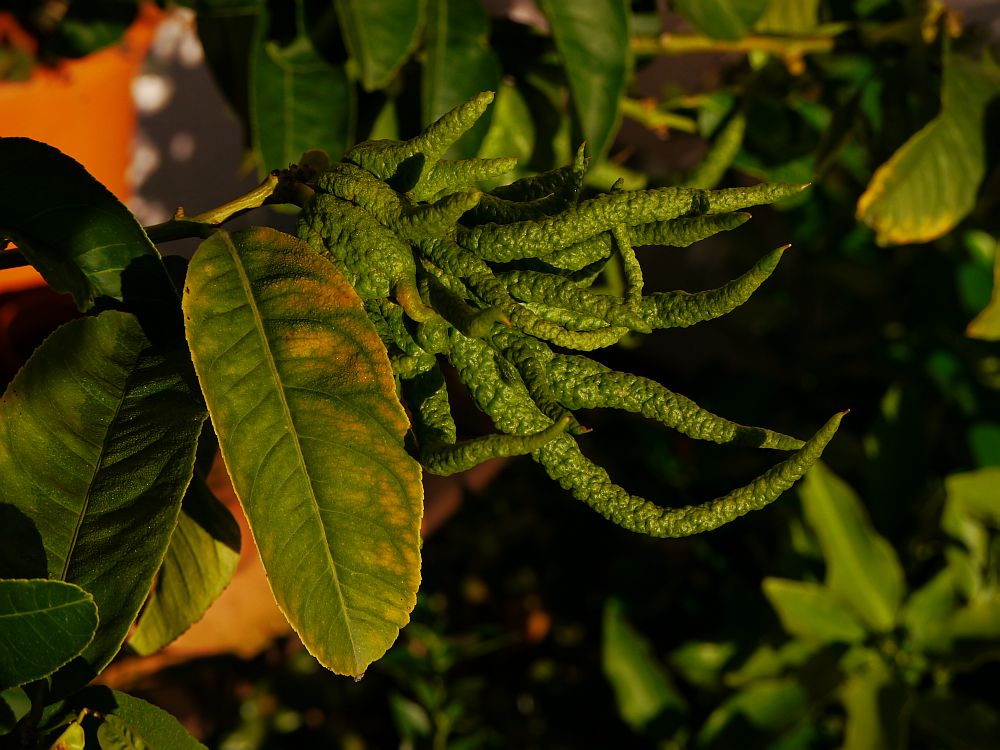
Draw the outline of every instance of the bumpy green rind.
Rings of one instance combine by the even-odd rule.
[[[625,192],[619,180],[608,193],[579,202],[587,161],[583,146],[572,164],[483,193],[474,184],[513,169],[514,159],[443,160],[448,149],[483,113],[493,96],[486,92],[456,108],[407,142],[363,142],[349,151],[343,162],[308,178],[317,195],[303,210],[298,232],[316,250],[332,260],[356,288],[388,352],[397,383],[414,419],[411,450],[433,474],[461,471],[490,458],[528,452],[576,496],[624,527],[659,536],[677,536],[711,528],[774,499],[816,458],[837,427],[832,422],[807,443],[769,430],[739,425],[709,412],[651,380],[613,371],[582,357],[554,352],[551,345],[584,352],[612,345],[628,333],[690,325],[726,314],[742,304],[773,273],[784,248],[766,255],[751,270],[717,289],[692,294],[680,291],[643,294],[644,280],[634,247],[655,244],[683,247],[711,235],[736,228],[750,217],[740,209],[779,200],[803,189],[797,185],[764,185],[714,191],[691,186]],[[740,490],[705,505],[668,510],[626,493],[581,454],[573,437],[587,432],[570,410],[609,407],[635,411],[698,439],[796,451],[792,457]],[[450,361],[480,409],[490,416],[500,433],[458,442],[446,385],[435,360],[442,355]],[[696,181],[702,186],[714,181],[739,135],[738,123],[719,134],[719,164],[709,165]]]
[[[750,512],[766,507],[799,480],[819,458],[839,426],[843,413],[838,413],[831,418],[801,449],[748,484],[706,503],[678,508],[664,508],[627,492],[613,483],[603,469],[584,458],[572,438],[561,438],[541,448],[533,456],[562,487],[610,520],[628,530],[656,537],[682,537],[713,530]]]

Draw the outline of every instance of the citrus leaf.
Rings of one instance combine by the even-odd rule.
[[[821,463],[816,463],[804,477],[799,490],[806,518],[818,538],[827,566],[826,585],[841,601],[851,606],[855,614],[872,629],[878,632],[886,632],[895,625],[897,612],[905,592],[905,583],[901,566],[891,545],[875,531],[863,507],[850,487]]]
[[[40,579],[0,580],[0,691],[45,677],[82,652],[92,639],[97,628],[98,618],[97,607],[89,594],[77,586],[63,582]]]
[[[977,191],[985,170],[984,115],[991,99],[1000,94],[1000,69],[979,65],[957,54],[945,57],[944,66],[941,111],[936,117],[908,140],[887,162],[877,169],[866,190],[857,203],[856,216],[875,231],[878,245],[900,244],[930,241],[950,231],[975,205]]]
[[[72,721],[66,728],[56,739],[51,746],[49,750],[84,750],[86,741],[85,733],[81,724],[77,721]]]
[[[448,111],[474,97],[482,91],[496,91],[500,81],[500,65],[496,55],[488,45],[489,19],[484,8],[478,3],[465,0],[430,0],[428,6],[427,30],[424,43],[424,61],[422,83],[422,116],[425,123],[433,122]],[[450,158],[463,159],[475,157],[489,127],[492,112],[487,111],[460,141],[453,146],[449,153]]]
[[[756,22],[754,26],[755,31],[774,34],[803,34],[814,30],[818,24],[820,0],[770,0],[766,5],[766,9]]]
[[[392,644],[412,610],[419,581],[419,531],[422,509],[420,469],[402,447],[408,421],[397,399],[388,356],[357,295],[331,263],[294,238],[269,229],[252,229],[233,234],[221,233],[202,243],[191,262],[184,301],[189,344],[227,467],[249,523],[278,605],[316,659],[335,672],[358,676]]]
[[[994,553],[991,549],[991,540],[994,531],[1000,527],[1000,506],[997,502],[997,488],[1000,484],[1000,467],[988,467],[975,471],[950,475],[944,479],[947,495],[941,518],[941,527],[951,538],[962,544],[950,544],[944,552],[961,591],[969,598],[977,597],[983,590],[985,582],[995,576],[991,564]]]
[[[892,670],[877,652],[866,649],[856,653],[854,658],[855,666],[840,690],[840,697],[847,714],[843,750],[894,750],[902,747],[905,690],[895,679]]]
[[[505,156],[515,156],[518,160],[518,167],[512,176],[519,177],[527,173],[525,167],[530,159],[534,148],[535,135],[532,115],[522,94],[513,83],[502,81],[498,87],[495,100],[491,109],[492,117],[489,128],[481,144],[480,157]],[[489,186],[496,187],[491,182]],[[499,179],[494,182],[499,184]]]
[[[747,35],[756,21],[761,17],[767,8],[770,0],[674,0],[671,4],[674,10],[694,25],[699,31],[713,38],[735,40]]]
[[[67,666],[64,682],[90,681],[116,654],[147,593],[165,552],[192,470],[197,440],[206,412],[189,388],[187,355],[162,350],[151,344],[138,320],[130,314],[109,310],[99,316],[75,320],[58,329],[36,351],[9,386],[0,405],[0,507],[17,516],[26,531],[6,536],[0,555],[0,575],[7,577],[44,577],[76,584],[93,595],[101,617],[97,635],[79,658]]]
[[[253,144],[262,172],[286,167],[310,149],[324,149],[332,159],[339,158],[353,139],[354,93],[342,67],[333,66],[320,56],[307,35],[300,34],[284,47],[274,40],[260,39],[254,47],[250,61],[250,116]]]
[[[424,0],[334,0],[335,5],[343,36],[349,52],[359,68],[361,84],[369,91],[386,86],[416,47],[424,20]]]
[[[603,670],[613,689],[620,716],[633,729],[640,730],[665,712],[680,712],[686,709],[685,701],[673,684],[665,668],[657,662],[646,639],[636,631],[624,616],[621,603],[610,599],[604,609],[602,639],[602,660]]]
[[[194,739],[174,716],[152,704],[128,694],[102,686],[87,687],[74,696],[69,703],[78,711],[84,707],[105,718],[98,730],[98,738],[102,750],[206,750],[204,745]]]
[[[157,577],[157,582],[147,601],[129,642],[130,647],[142,656],[153,653],[170,643],[200,619],[229,583],[239,562],[240,538],[239,526],[224,505],[217,500],[207,485],[202,471],[197,466],[183,501],[181,513]]]
[[[594,158],[599,161],[609,149],[620,120],[620,101],[624,93],[630,70],[628,15],[624,3],[619,1],[590,3],[573,0],[542,0],[540,6],[547,18],[558,50],[562,58],[579,126]]]
[[[786,632],[799,639],[823,644],[836,642],[855,643],[864,639],[866,631],[857,618],[836,599],[826,587],[813,583],[776,578],[765,578],[762,583],[764,593],[777,613]]]
[[[806,687],[793,677],[765,678],[749,683],[719,705],[708,717],[698,734],[697,746],[724,747],[728,745],[719,743],[719,738],[725,738],[727,728],[734,723],[745,723],[755,728],[772,733],[779,732],[798,721],[809,709],[809,696]]]
[[[946,568],[913,592],[908,598],[901,609],[900,622],[905,627],[909,641],[915,650],[927,653],[946,653],[951,646],[950,635],[948,631],[949,621],[958,604],[958,593],[954,573]]]
[[[989,302],[969,324],[966,329],[966,335],[970,337],[990,341],[1000,341],[1000,242],[994,242],[993,286]]]
[[[27,138],[0,138],[0,164],[4,165],[5,179],[0,182],[0,237],[9,237],[54,290],[71,293],[80,310],[89,310],[97,298],[105,297],[122,302],[167,301],[176,305],[177,297],[155,248],[129,210],[75,160],[50,146]]]

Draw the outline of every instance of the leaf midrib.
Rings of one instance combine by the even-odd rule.
[[[112,432],[122,408],[129,394],[129,387],[132,376],[132,369],[129,368],[121,389],[120,395],[112,416],[102,437],[98,460],[90,477],[84,497],[83,506],[77,515],[76,524],[69,543],[61,574],[58,580],[67,581],[70,566],[89,507],[92,498],[94,483],[104,467],[108,451],[108,439]],[[134,367],[135,361],[139,355],[138,351],[130,364]]]
[[[307,468],[294,421],[285,394],[284,385],[271,351],[268,338],[263,325],[263,317],[257,303],[249,277],[246,273],[238,252],[230,237],[223,233],[222,237],[238,274],[251,310],[255,327],[261,340],[266,360],[274,382],[284,417],[290,429],[288,433],[293,443],[300,468],[305,477],[311,503],[311,509],[324,540],[324,553],[333,581],[355,664],[355,669],[358,670],[360,660],[335,562],[330,552],[330,543],[326,528],[318,511],[318,503],[311,477]]]

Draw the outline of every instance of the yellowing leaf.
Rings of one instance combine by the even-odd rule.
[[[950,231],[974,206],[978,187],[984,175],[985,154],[983,119],[987,105],[1000,91],[1000,73],[997,68],[980,65],[956,55],[945,58],[941,112],[893,154],[889,161],[879,167],[857,205],[856,217],[875,230],[877,244],[882,245],[928,242]]]
[[[195,366],[230,476],[247,518],[278,605],[313,656],[336,673],[358,676],[387,650],[409,618],[419,585],[422,496],[419,465],[405,452],[402,439],[409,425],[397,397],[387,353],[355,292],[333,265],[299,240],[270,229],[250,229],[233,234],[219,233],[201,245],[190,263],[184,297],[185,323]]]

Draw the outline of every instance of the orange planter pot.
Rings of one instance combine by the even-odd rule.
[[[148,4],[120,43],[81,59],[64,61],[55,68],[37,68],[30,80],[23,82],[0,82],[0,136],[25,136],[53,145],[74,158],[124,202],[132,195],[127,173],[131,158],[137,118],[131,92],[131,83],[147,53],[162,12]],[[44,287],[44,281],[33,268],[0,270],[0,377],[12,375],[10,371],[32,346],[66,315],[72,304]],[[10,14],[0,12],[0,29],[18,43],[17,30]],[[16,180],[18,176],[5,174],[3,179]]]

